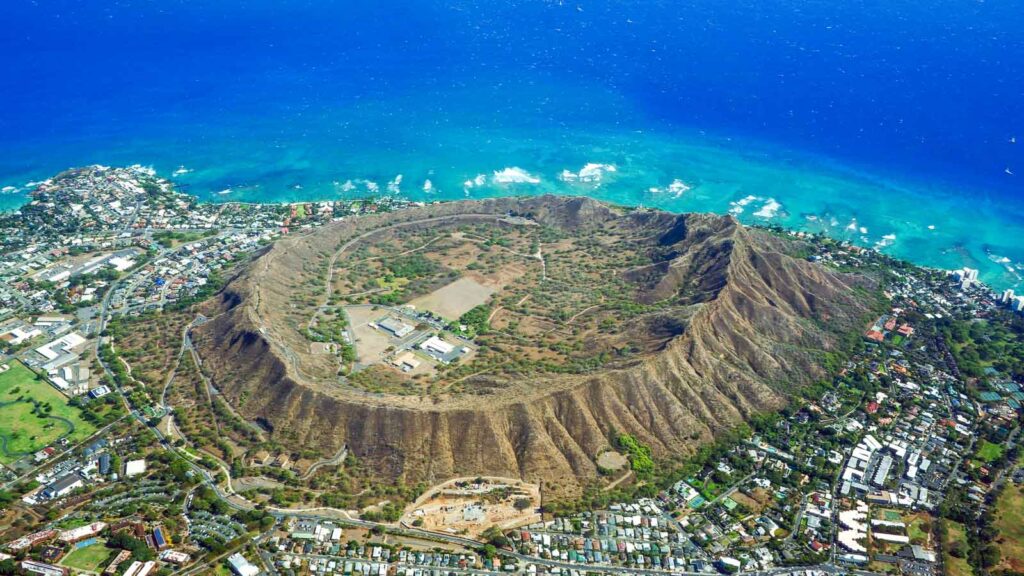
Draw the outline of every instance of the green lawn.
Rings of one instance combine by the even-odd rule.
[[[1003,452],[1003,449],[1001,445],[990,442],[984,439],[981,445],[977,450],[976,457],[987,463],[993,462],[1001,456]]]
[[[43,448],[63,436],[68,436],[71,441],[80,441],[95,432],[95,427],[83,419],[80,409],[69,405],[66,397],[18,361],[7,362],[8,369],[0,373],[0,462],[11,463],[28,454]],[[49,410],[40,410],[47,405]]]
[[[928,547],[931,541],[931,525],[932,519],[928,514],[921,512],[913,514],[909,514],[903,517],[903,521],[907,524],[907,536],[911,539],[911,543]]]
[[[91,572],[100,572],[116,551],[107,548],[102,542],[98,542],[89,546],[73,550],[69,555],[64,558],[61,564],[74,569]]]

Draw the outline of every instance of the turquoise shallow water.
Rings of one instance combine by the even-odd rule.
[[[307,121],[341,123],[359,135],[324,140],[319,133],[306,132],[301,122],[291,123],[294,133],[260,133],[260,122],[245,120],[218,130],[223,136],[168,147],[165,138],[141,138],[81,159],[83,163],[154,165],[162,175],[171,176],[182,188],[208,201],[287,201],[350,198],[376,194],[395,194],[418,200],[475,198],[513,194],[579,194],[628,205],[641,205],[679,212],[702,211],[733,214],[746,223],[777,223],[794,229],[819,231],[928,266],[953,269],[965,266],[980,268],[982,278],[997,288],[1021,287],[1024,274],[1024,222],[1003,197],[988,197],[976,190],[967,195],[962,188],[883,178],[818,156],[786,150],[749,139],[722,139],[699,133],[609,130],[570,127],[519,132],[485,126],[441,125],[427,131],[375,128],[372,119],[383,113],[375,105],[354,118],[323,115]],[[24,201],[21,192],[0,196],[9,209]],[[598,164],[597,177],[578,177],[587,164]],[[22,174],[23,181],[2,183],[24,188],[23,182],[46,174]],[[351,128],[360,117],[366,124]]]

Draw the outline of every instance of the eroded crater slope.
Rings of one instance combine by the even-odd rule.
[[[547,481],[570,493],[597,473],[596,460],[614,433],[630,433],[661,457],[676,457],[757,412],[782,408],[790,392],[824,375],[822,360],[868,311],[870,280],[841,274],[798,257],[800,244],[741,226],[731,217],[621,209],[583,198],[539,197],[450,203],[338,222],[309,234],[281,239],[233,279],[205,310],[212,319],[195,329],[193,336],[207,375],[241,414],[272,429],[273,440],[297,449],[315,447],[328,454],[345,445],[384,478],[433,482],[460,475],[486,474]],[[433,336],[452,348],[432,351],[425,341]]]

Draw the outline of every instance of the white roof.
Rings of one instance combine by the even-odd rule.
[[[146,470],[146,464],[144,459],[140,459],[127,462],[125,470],[125,475],[130,477],[136,475],[144,473]]]
[[[435,336],[432,336],[421,344],[421,348],[433,350],[442,354],[449,354],[454,350],[454,346]]]

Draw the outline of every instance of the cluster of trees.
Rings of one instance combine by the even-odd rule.
[[[940,514],[944,520],[950,520],[963,524],[966,529],[967,543],[957,542],[949,551],[951,555],[961,558],[966,558],[973,567],[986,570],[996,566],[1001,561],[998,546],[994,543],[1000,532],[994,525],[995,518],[991,506],[976,515],[977,508],[972,501],[966,498],[966,494],[961,487],[950,491],[940,509]],[[941,520],[938,528],[940,536],[945,540],[948,527]],[[986,498],[991,505],[998,498],[998,493],[992,492]]]
[[[156,557],[145,541],[138,539],[123,532],[110,535],[106,541],[106,547],[111,548],[131,551],[133,560],[146,561],[151,560]]]
[[[195,241],[216,234],[218,230],[212,229],[207,231],[196,232],[160,231],[154,233],[152,237],[155,242],[166,248],[171,248],[178,243],[185,243]]]
[[[472,336],[486,332],[489,328],[488,318],[492,312],[492,308],[487,305],[479,305],[468,311],[460,317],[457,324],[465,325],[467,328],[466,332],[472,337]]]
[[[632,469],[638,478],[644,479],[649,477],[655,472],[655,465],[650,447],[639,442],[636,438],[631,435],[623,433],[616,436],[616,447],[626,452]]]
[[[365,511],[360,515],[363,520],[372,521],[395,522],[399,520],[402,514],[402,506],[392,502],[387,502],[378,509]]]
[[[1024,320],[1017,316],[1008,314],[985,321],[941,320],[938,327],[953,354],[959,368],[963,374],[972,377],[982,377],[986,366],[990,366],[1015,378],[1024,378]]]

